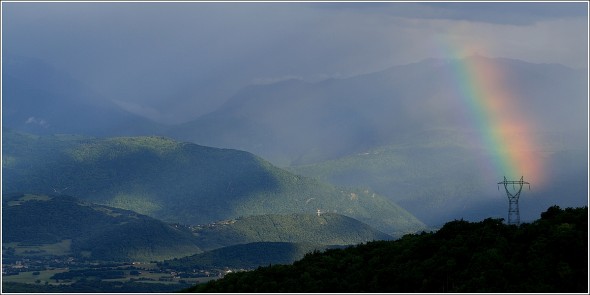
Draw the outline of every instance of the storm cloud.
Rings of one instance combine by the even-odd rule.
[[[314,81],[332,77],[341,78],[375,71],[432,57],[446,57],[439,44],[441,39],[458,44],[471,44],[465,55],[481,52],[491,57],[509,57],[537,63],[556,63],[583,69],[587,64],[587,5],[583,3],[290,3],[83,3],[3,3],[2,17],[3,55],[12,54],[39,59],[71,75],[91,87],[103,99],[113,100],[128,110],[165,123],[177,123],[190,120],[213,110],[246,85],[272,82],[290,78]]]

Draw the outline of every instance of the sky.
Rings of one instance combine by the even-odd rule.
[[[451,43],[464,48],[463,56],[481,53],[491,57],[506,57],[537,63],[557,63],[576,68],[586,68],[588,64],[588,5],[584,2],[556,3],[539,2],[465,3],[448,2],[370,3],[154,3],[105,3],[77,2],[30,3],[2,2],[2,57],[10,54],[39,59],[81,81],[100,94],[101,99],[111,100],[129,110],[168,124],[184,122],[213,110],[242,88],[251,84],[269,83],[292,78],[314,81],[332,77],[339,78],[382,70],[392,66],[415,62],[428,58],[447,58],[443,43]]]

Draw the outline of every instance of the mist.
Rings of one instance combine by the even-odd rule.
[[[472,3],[468,5],[453,3],[161,3],[4,3],[3,8],[3,53],[39,59],[83,82],[98,94],[98,99],[116,101],[123,109],[165,124],[186,122],[214,110],[245,86],[294,78],[311,81],[333,78],[343,78],[376,71],[433,57],[442,58],[448,57],[436,40],[443,38],[459,44],[477,44],[465,56],[484,49],[490,57],[510,57],[538,63],[557,63],[576,68],[585,68],[587,64],[587,42],[586,13],[583,3]]]

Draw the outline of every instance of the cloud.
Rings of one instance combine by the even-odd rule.
[[[336,4],[328,3],[316,4],[318,8],[330,10],[343,10],[354,11],[369,14],[377,14],[416,19],[440,19],[498,24],[521,25],[531,25],[537,22],[546,20],[572,18],[587,19],[587,3],[581,2],[556,3],[552,2],[466,2],[428,2],[400,3],[391,2],[369,3],[340,3]]]
[[[12,2],[3,4],[3,51],[41,59],[69,73],[94,89],[106,99],[115,99],[142,107],[144,113],[155,108],[161,115],[186,120],[213,110],[241,88],[252,83],[279,81],[286,77],[297,77],[311,82],[322,77],[345,77],[384,69],[390,66],[418,61],[430,57],[442,57],[438,41],[442,39],[459,44],[474,44],[485,49],[489,55],[521,59],[534,62],[560,63],[576,67],[587,64],[587,5],[583,3],[286,3],[140,3],[90,2],[72,3]]]
[[[431,18],[440,18],[456,20],[465,20],[473,22],[484,22],[498,24],[523,25],[532,25],[540,21],[569,18],[586,18],[587,3],[563,3],[539,2],[535,3],[513,2],[502,3],[486,2],[456,3],[458,2],[446,3],[440,3],[433,2],[419,4],[425,7],[429,7],[434,9],[436,13],[427,16]]]
[[[271,84],[289,80],[303,80],[303,78],[299,76],[295,76],[291,75],[289,76],[277,77],[273,77],[257,78],[253,79],[251,83],[255,85],[260,85]]]
[[[159,109],[152,107],[131,102],[129,102],[113,99],[111,101],[122,109],[130,113],[144,117],[160,123],[167,124],[177,124],[183,122],[182,118],[177,117],[172,114],[166,114],[162,113]]]
[[[33,116],[30,116],[25,122],[25,124],[29,124],[38,125],[44,128],[48,128],[49,126],[48,122],[45,120],[41,118],[37,118]]]

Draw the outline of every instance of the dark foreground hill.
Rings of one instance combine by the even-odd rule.
[[[187,224],[203,224],[250,215],[304,213],[313,213],[317,210],[341,214],[357,219],[389,234],[408,233],[423,229],[425,225],[405,210],[369,190],[339,188],[313,179],[296,175],[276,167],[259,157],[242,151],[206,147],[190,143],[180,142],[161,137],[132,137],[96,138],[68,135],[39,136],[3,130],[2,193],[31,192],[46,194],[61,192],[80,197],[93,202],[130,210],[166,221]]]
[[[147,216],[130,211],[89,203],[70,196],[50,196],[26,194],[22,195],[3,196],[2,213],[2,229],[3,247],[16,249],[24,245],[33,245],[41,247],[40,249],[60,249],[60,253],[50,253],[45,250],[39,251],[38,255],[66,254],[94,260],[117,261],[146,261],[180,257],[202,252],[198,246],[190,231],[179,229]]]
[[[573,292],[588,293],[588,207],[562,209],[554,205],[543,213],[539,220],[517,226],[503,225],[502,220],[489,218],[479,222],[457,220],[447,223],[436,233],[411,234],[395,241],[378,241],[343,249],[333,249],[309,254],[291,265],[277,265],[261,267],[254,271],[229,274],[223,279],[196,286],[184,291],[195,292],[273,292],[437,292]]]
[[[376,240],[391,240],[391,236],[376,230],[366,224],[352,218],[343,215],[331,213],[323,213],[319,216],[315,214],[273,214],[250,216],[203,226],[194,231],[200,247],[204,250],[213,249],[232,245],[259,242],[274,242],[307,243],[317,245],[351,245]]]

